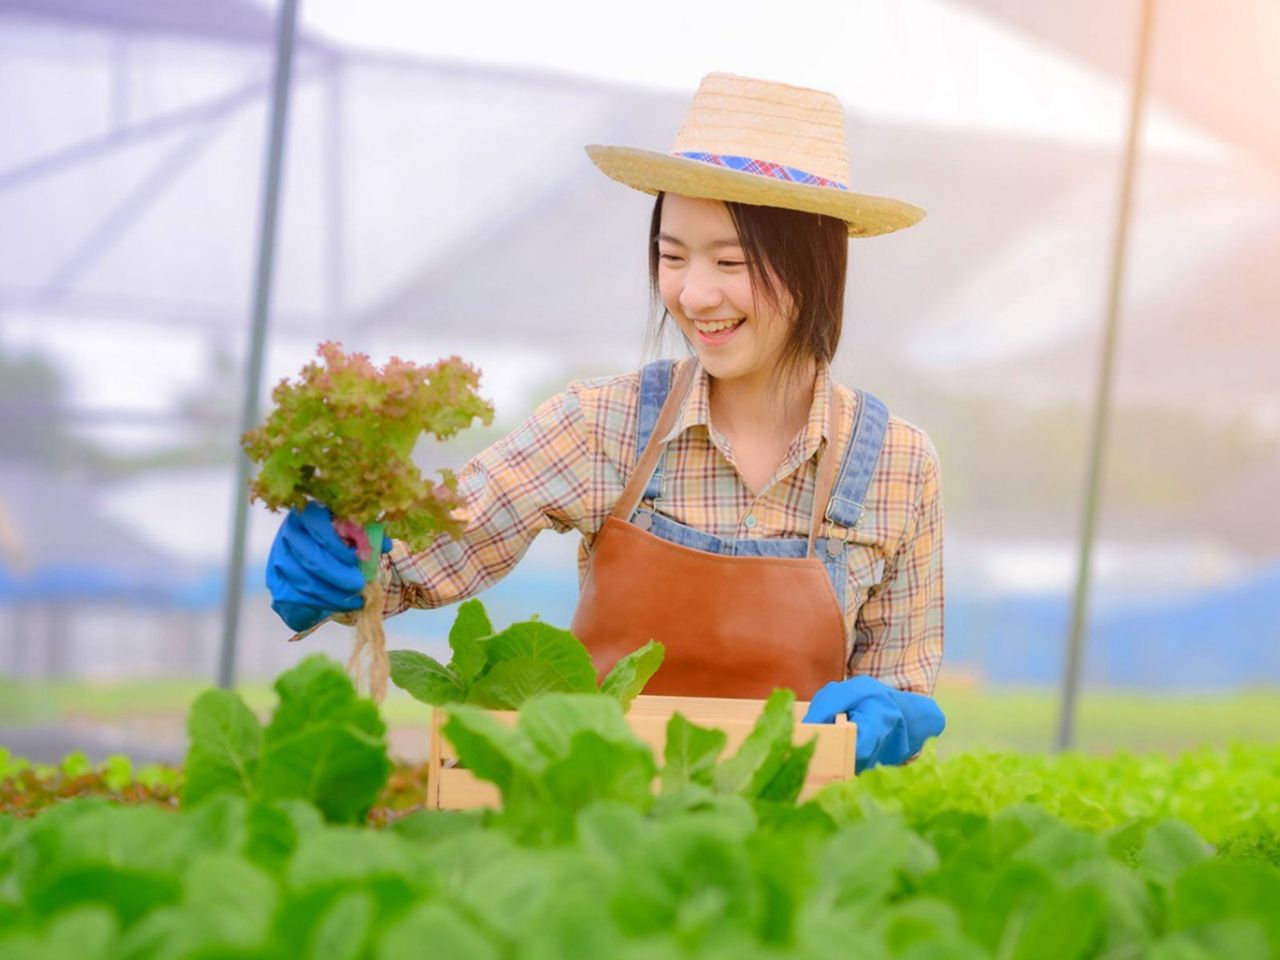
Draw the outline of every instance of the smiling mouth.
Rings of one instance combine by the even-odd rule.
[[[736,319],[712,321],[691,321],[694,327],[701,332],[710,334],[727,330],[737,326],[745,320],[744,316]]]

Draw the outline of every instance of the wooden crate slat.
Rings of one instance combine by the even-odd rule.
[[[456,749],[446,737],[440,734],[438,747],[440,759],[444,761],[457,759]],[[515,726],[518,715],[515,711],[489,711],[490,715],[503,724],[509,726]],[[438,707],[433,710],[433,728],[439,730],[447,719],[447,707]],[[432,748],[436,750],[436,745],[433,739]]]
[[[468,770],[457,768],[445,768],[440,771],[440,789],[437,803],[439,809],[467,809],[479,807],[499,807],[501,797],[498,788],[491,783],[476,779]]]
[[[665,750],[666,727],[673,712],[679,712],[698,726],[721,728],[728,738],[723,756],[732,755],[749,733],[764,707],[764,701],[641,695],[634,701],[626,717],[639,739],[648,745],[660,760]],[[438,708],[432,711],[427,806],[440,809],[463,809],[482,806],[495,807],[500,803],[500,793],[492,784],[477,780],[469,771],[452,765],[457,761],[456,750],[440,730],[447,717],[447,708]],[[798,744],[816,736],[817,742],[801,796],[802,801],[828,783],[849,778],[855,771],[856,726],[841,714],[833,724],[804,724],[800,722],[809,704],[796,703],[793,741]],[[515,725],[518,715],[513,711],[491,711],[492,717],[507,725]]]
[[[428,763],[427,808],[436,809],[440,808],[440,787],[441,759],[445,745],[441,730],[443,711],[438,708],[432,708]]]

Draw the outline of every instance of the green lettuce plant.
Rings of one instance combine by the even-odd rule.
[[[472,704],[453,704],[445,728],[463,764],[501,790],[501,810],[418,811],[375,831],[359,824],[387,777],[386,734],[375,705],[358,695],[340,665],[317,655],[277,678],[278,707],[264,726],[234,693],[210,690],[193,707],[181,809],[118,803],[117,795],[54,797],[34,815],[0,816],[0,957],[83,960],[141,957],[342,957],[408,960],[428,954],[463,960],[549,960],[570,957],[813,960],[824,957],[1101,960],[1267,960],[1280,954],[1280,869],[1267,862],[1224,859],[1185,823],[1164,814],[1186,796],[1207,798],[1216,775],[1255,789],[1263,816],[1276,766],[1267,752],[1235,753],[1215,765],[1196,755],[1184,783],[1148,770],[1107,797],[1119,827],[1075,826],[1027,799],[1050,796],[1040,782],[1051,776],[1090,787],[1087,765],[1021,771],[1014,762],[964,766],[943,783],[911,766],[857,777],[866,795],[835,787],[822,803],[796,803],[809,746],[792,744],[793,698],[775,691],[751,734],[727,757],[725,734],[672,716],[662,759],[633,735],[618,699],[600,693],[540,692],[523,701],[513,727]],[[462,660],[480,677],[488,660],[480,612],[472,607]],[[40,773],[76,782],[96,774],[86,757],[76,754]],[[35,769],[0,752],[0,771],[13,780]],[[1141,801],[1131,793],[1168,782],[1172,795]],[[110,775],[119,788],[131,774],[118,762]]]
[[[410,456],[424,431],[444,441],[476,420],[491,424],[494,408],[475,393],[480,373],[455,356],[425,367],[394,357],[380,369],[361,353],[346,354],[337,343],[323,342],[316,350],[323,363],[308,362],[297,381],[282,380],[272,392],[274,408],[263,425],[243,435],[243,448],[260,469],[251,484],[251,494],[272,510],[304,507],[309,499],[327,505],[335,518],[361,525],[380,524],[383,532],[421,550],[438,533],[456,534],[459,528],[449,512],[457,507],[455,474],[442,468],[440,484],[425,480]],[[371,540],[375,555],[380,541]]]
[[[588,651],[570,632],[534,619],[512,625],[499,632],[494,629],[480,600],[473,599],[461,604],[448,638],[452,656],[448,666],[419,651],[397,650],[389,652],[391,681],[415,698],[430,705],[465,703],[495,709],[518,709],[527,699],[545,692],[596,693],[597,676]],[[620,701],[625,709],[658,669],[666,652],[661,644],[652,641],[619,660],[600,683],[599,690]]]
[[[440,484],[427,483],[411,458],[414,446],[423,431],[445,440],[477,419],[491,423],[494,409],[474,393],[480,374],[455,356],[426,367],[395,358],[378,370],[363,353],[344,354],[338,343],[324,342],[316,350],[323,362],[306,364],[297,383],[284,379],[273,391],[274,408],[264,424],[241,438],[247,455],[261,467],[251,484],[251,495],[273,510],[303,508],[312,499],[330,508],[336,532],[355,547],[365,580],[363,607],[356,616],[356,645],[347,667],[358,677],[367,654],[368,687],[377,702],[384,696],[389,671],[382,620],[384,592],[378,578],[380,549],[384,534],[404,541],[413,549],[423,549],[437,533],[456,535],[461,528],[450,512],[458,507],[455,474],[444,468]]]
[[[358,696],[349,678],[337,663],[317,653],[277,678],[275,686],[280,702],[265,729],[239,695],[230,690],[210,689],[197,698],[188,717],[189,748],[186,759],[182,806],[194,807],[219,794],[230,793],[256,801],[299,799],[314,805],[330,822],[362,823],[386,782],[392,768],[387,752],[384,724],[374,703]]]

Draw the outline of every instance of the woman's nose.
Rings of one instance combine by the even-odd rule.
[[[678,300],[686,315],[695,316],[715,308],[721,303],[723,297],[718,284],[709,277],[702,275],[699,271],[691,269],[687,274]]]

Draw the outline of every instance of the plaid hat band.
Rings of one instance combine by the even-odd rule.
[[[742,156],[724,155],[706,152],[686,151],[674,155],[756,175],[770,177],[776,180],[792,182],[841,190],[848,190],[848,185],[792,167]]]

